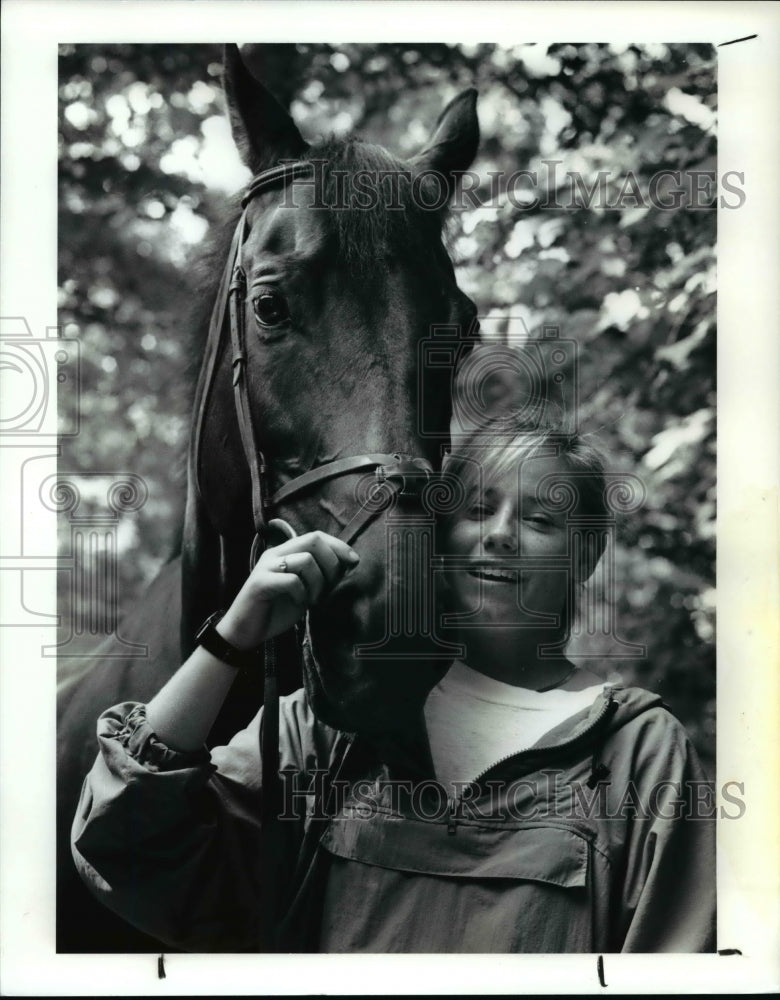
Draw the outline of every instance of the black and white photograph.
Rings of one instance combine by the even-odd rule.
[[[8,198],[25,183],[4,157],[6,225],[26,234],[22,260],[40,260],[41,302],[2,282],[2,355],[4,776],[40,741],[39,777],[5,783],[3,813],[16,819],[26,799],[45,804],[26,853],[7,825],[3,847],[5,941],[29,941],[9,905],[18,857],[39,852],[41,948],[71,993],[88,978],[93,992],[122,974],[129,992],[344,992],[339,963],[371,955],[375,991],[518,992],[525,972],[547,992],[646,991],[648,969],[679,990],[769,988],[776,979],[778,810],[766,801],[767,776],[777,776],[776,395],[777,202],[762,155],[777,149],[776,94],[757,107],[779,39],[769,3],[703,20],[702,32],[651,16],[673,4],[633,4],[638,17],[580,27],[597,5],[451,4],[390,3],[224,3],[169,4],[170,27],[133,32],[128,16],[163,4],[123,4],[124,30],[106,31],[107,4],[64,4],[80,14],[41,44],[45,117],[26,126],[45,133],[46,210]],[[26,981],[15,945],[12,989]],[[407,957],[426,961],[418,982]]]

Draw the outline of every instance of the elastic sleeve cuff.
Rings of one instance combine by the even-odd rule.
[[[177,751],[164,744],[153,731],[147,719],[145,704],[130,704],[115,707],[100,718],[97,735],[111,738],[120,743],[131,757],[148,770],[155,771],[171,771],[205,766],[211,762],[209,750],[204,746],[195,751]]]

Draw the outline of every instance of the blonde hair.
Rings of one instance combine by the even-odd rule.
[[[457,481],[459,501],[441,520],[440,528],[444,529],[458,513],[472,504],[479,491],[527,459],[544,456],[559,458],[567,471],[576,474],[576,492],[571,498],[570,510],[576,509],[578,516],[608,519],[609,509],[605,494],[606,455],[591,437],[566,428],[562,423],[531,424],[520,422],[507,424],[505,415],[501,420],[483,425],[443,460],[442,472],[443,478]],[[569,577],[568,597],[562,613],[560,633],[555,644],[567,642],[578,611],[580,594],[584,581],[576,580],[572,572]],[[605,532],[588,532],[588,550],[578,554],[580,562],[585,568],[585,580],[591,575],[603,554],[606,538]]]

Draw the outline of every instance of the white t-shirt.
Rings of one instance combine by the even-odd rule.
[[[581,684],[571,684],[579,690],[567,690],[568,685],[545,692],[539,692],[501,682],[476,671],[459,661],[455,662],[438,685],[430,692],[424,708],[425,720],[437,779],[452,794],[451,782],[470,782],[500,760],[533,746],[547,732],[593,703],[605,686],[602,682],[582,689]]]

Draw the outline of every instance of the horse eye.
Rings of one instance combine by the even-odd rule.
[[[260,325],[264,327],[276,327],[286,322],[290,317],[287,301],[280,293],[265,291],[253,300],[254,315]]]

